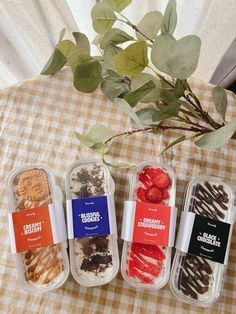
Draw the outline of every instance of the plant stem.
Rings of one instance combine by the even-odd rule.
[[[202,129],[201,129],[197,127],[189,127],[173,126],[161,125],[157,125],[159,126],[152,127],[148,127],[144,128],[134,129],[130,131],[126,131],[121,133],[116,134],[112,136],[105,141],[105,145],[106,144],[115,138],[123,136],[129,136],[136,133],[149,131],[164,130],[162,131],[169,130],[184,130],[186,131],[198,133],[200,135],[211,132],[211,130],[206,128]]]

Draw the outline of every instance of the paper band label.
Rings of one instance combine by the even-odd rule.
[[[191,212],[182,212],[181,217],[180,225],[176,244],[176,248],[181,251],[187,253],[206,258],[222,264],[227,264],[230,242],[232,230],[231,225],[227,223],[220,221],[215,220],[199,215],[197,215]]]
[[[116,226],[116,222],[114,200],[113,196],[98,196],[94,197],[83,198],[77,199],[67,200],[67,219],[68,235],[69,239],[82,237],[97,236],[112,234],[117,233]]]
[[[150,203],[143,203],[132,201],[126,201],[124,209],[122,225],[122,232],[121,237],[125,240],[131,242],[136,242],[150,244],[162,245],[166,247],[173,246],[174,242],[174,238],[176,219],[176,208],[165,205],[162,205]]]
[[[10,213],[8,214],[9,221],[10,239],[11,245],[11,249],[12,253],[17,253],[29,250],[47,246],[64,241],[66,238],[66,234],[60,233],[58,231],[58,224],[59,220],[63,225],[63,220],[61,221],[57,216],[53,204],[46,204],[37,208],[27,209]]]

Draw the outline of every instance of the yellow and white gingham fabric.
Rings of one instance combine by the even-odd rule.
[[[94,152],[79,144],[74,135],[75,130],[82,133],[98,123],[111,127],[116,133],[130,129],[130,123],[126,114],[116,108],[114,104],[103,96],[99,90],[92,94],[81,94],[73,88],[71,73],[66,69],[51,77],[45,77],[41,76],[21,83],[8,89],[0,91],[0,244],[0,313],[64,313],[82,313],[86,314],[99,313],[133,313],[137,314],[168,313],[188,314],[197,313],[205,314],[236,313],[236,233],[234,229],[228,267],[226,274],[224,288],[220,301],[211,308],[199,308],[187,305],[175,299],[167,285],[159,291],[149,292],[134,290],[125,283],[120,274],[111,283],[104,286],[93,288],[85,288],[78,285],[71,276],[62,288],[44,295],[31,295],[23,291],[17,280],[17,273],[14,256],[10,252],[7,216],[8,209],[7,198],[6,178],[12,169],[26,164],[39,163],[48,165],[52,170],[60,187],[64,190],[64,178],[67,167],[76,159],[88,157],[94,157]],[[181,209],[183,194],[187,182],[197,175],[204,174],[218,176],[236,186],[236,141],[231,140],[226,146],[214,152],[210,152],[196,148],[192,142],[185,142],[173,148],[171,153],[165,153],[163,158],[165,162],[170,162],[174,168],[178,177],[177,190],[177,206]],[[170,131],[163,133],[139,133],[126,138],[112,145],[110,156],[116,161],[127,161],[134,163],[155,159],[159,151],[174,138],[180,136],[179,132]],[[111,169],[116,185],[116,205],[119,233],[121,228],[122,207],[128,191],[128,170],[116,169]],[[211,91],[212,86],[204,84],[200,82],[192,81],[191,86],[209,111],[213,111]],[[227,115],[227,119],[236,118],[236,102],[234,94],[228,93],[229,109]]]

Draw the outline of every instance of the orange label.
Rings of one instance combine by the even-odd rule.
[[[36,248],[48,246],[53,244],[53,237],[50,219],[49,209],[47,204],[41,206],[37,208],[29,209],[24,210],[15,212],[12,213],[12,219],[14,231],[15,239],[16,252],[21,252]]]
[[[171,210],[170,206],[148,203],[144,203],[136,202],[136,208],[134,221],[133,238],[133,242],[137,242],[141,243],[162,245],[166,247],[168,246],[169,238],[169,230],[170,222]]]

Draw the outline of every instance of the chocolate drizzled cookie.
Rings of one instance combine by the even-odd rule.
[[[187,254],[182,257],[180,265],[179,277],[177,287],[187,296],[189,296],[194,299],[198,299],[198,294],[203,295],[208,291],[210,286],[214,280],[213,271],[208,261],[204,258]],[[190,206],[189,211],[193,212],[200,215],[213,219],[218,220],[224,220],[226,212],[228,209],[229,198],[228,195],[224,189],[223,185],[219,185],[210,183],[207,181],[202,182],[204,183],[199,183],[193,188],[190,202]]]

